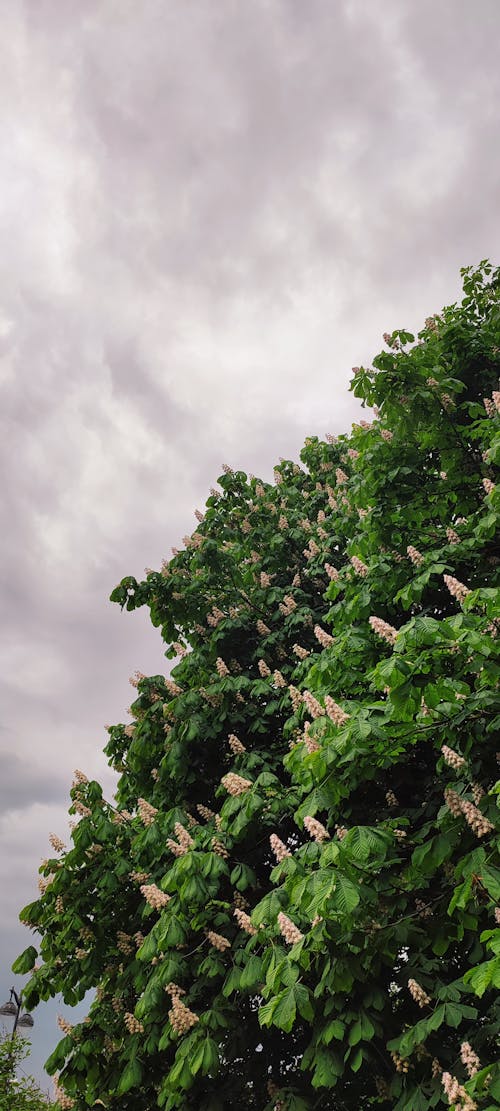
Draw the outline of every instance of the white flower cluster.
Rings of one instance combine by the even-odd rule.
[[[465,1067],[470,1078],[473,1078],[480,1069],[481,1065],[479,1057],[472,1048],[469,1042],[466,1041],[461,1044],[461,1060]]]
[[[290,685],[288,688],[292,704],[293,713],[297,713],[301,706],[303,701],[303,697],[301,692],[294,686]]]
[[[203,818],[207,821],[214,817],[214,811],[210,808],[209,808],[202,804],[197,804],[196,807],[197,810],[201,816]]]
[[[131,881],[137,883],[141,884],[145,884],[150,877],[150,873],[137,871],[133,871],[129,873],[129,877]]]
[[[324,716],[324,711],[319,702],[311,692],[307,690],[305,690],[302,697],[307,709],[313,718]]]
[[[328,839],[330,835],[324,826],[316,818],[307,815],[304,819],[304,827],[312,838],[318,843],[320,843],[326,839]]]
[[[276,688],[283,688],[287,685],[285,680],[280,670],[276,669],[273,673],[273,683]]]
[[[374,632],[380,637],[392,645],[395,643],[398,632],[398,630],[377,616],[371,616],[369,619],[369,623]]]
[[[252,782],[234,773],[228,773],[221,778],[221,783],[232,797],[236,797],[242,794],[252,786]]]
[[[73,1025],[66,1020],[63,1016],[59,1015],[57,1019],[57,1023],[61,1031],[66,1035],[70,1035],[73,1030]]]
[[[465,759],[457,753],[451,748],[445,744],[443,744],[441,750],[445,763],[455,770],[461,769],[466,763]]]
[[[339,577],[339,573],[337,569],[329,563],[325,563],[324,567],[329,579],[332,581],[338,581]]]
[[[355,571],[359,576],[365,578],[368,574],[368,568],[366,564],[360,559],[356,556],[350,557],[350,562],[353,567]]]
[[[125,1012],[123,1018],[128,1031],[130,1034],[143,1033],[144,1031],[144,1026],[133,1014],[129,1012]]]
[[[174,825],[174,832],[180,844],[186,849],[193,847],[194,841],[190,834],[180,822],[176,822]]]
[[[225,662],[221,657],[218,657],[216,661],[216,669],[219,677],[224,678],[230,675],[230,671]]]
[[[243,754],[247,750],[243,744],[235,734],[231,733],[228,737],[228,744],[231,751],[235,756]]]
[[[283,859],[292,855],[286,847],[282,840],[275,834],[270,834],[270,845],[278,863],[280,863]]]
[[[261,619],[258,619],[256,625],[257,630],[259,634],[264,636],[270,634],[271,630]]]
[[[138,799],[137,807],[140,817],[144,825],[148,827],[152,825],[159,810],[153,806],[143,798]]]
[[[241,929],[251,936],[255,935],[257,931],[253,925],[250,917],[245,911],[238,907],[234,907],[233,914]]]
[[[446,574],[444,576],[444,581],[451,595],[456,598],[461,605],[472,591],[454,577]]]
[[[271,671],[267,664],[263,659],[259,659],[258,664],[258,669],[261,677],[266,678],[271,675]]]
[[[407,545],[407,553],[409,558],[413,565],[418,567],[422,565],[424,561],[423,555],[419,552],[417,548],[412,545]]]
[[[125,955],[129,955],[134,952],[134,948],[131,942],[131,936],[124,931],[118,930],[117,933],[117,949]]]
[[[310,651],[296,643],[293,646],[293,651],[296,656],[301,660],[305,659],[310,655]]]
[[[207,934],[208,939],[211,945],[219,951],[224,952],[227,948],[231,947],[231,943],[228,939],[214,931],[210,930]]]
[[[211,842],[212,850],[223,859],[229,859],[229,854],[226,848],[222,842],[218,838],[214,837]]]
[[[54,1097],[59,1106],[62,1111],[70,1111],[75,1105],[75,1100],[67,1094],[58,1082],[58,1078],[57,1075],[54,1079]]]
[[[444,1090],[448,1098],[449,1104],[454,1107],[455,1111],[476,1111],[477,1105],[471,1098],[463,1087],[459,1082],[458,1079],[447,1072],[443,1072],[441,1079]]]
[[[316,738],[310,734],[310,730],[312,723],[308,720],[304,724],[303,740],[305,744],[308,754],[319,751],[321,746]]]
[[[170,900],[171,896],[160,889],[154,884],[143,884],[140,888],[141,893],[152,908],[156,909],[160,909],[165,906]]]
[[[49,836],[49,842],[53,849],[57,852],[63,852],[66,847],[63,841],[55,834],[51,833]]]
[[[170,694],[171,693],[174,697],[182,693],[182,689],[175,681],[170,678],[165,678],[165,685]]]
[[[474,804],[469,801],[464,799],[451,789],[447,788],[444,793],[445,801],[452,814],[456,817],[463,814],[468,824],[479,839],[495,829],[493,825],[477,808]]]
[[[408,986],[410,993],[415,1001],[417,1002],[420,1008],[422,1008],[430,1003],[430,998],[418,982],[411,977],[408,981]]]
[[[327,714],[336,725],[341,726],[348,720],[350,715],[345,712],[333,699],[329,694],[325,698],[325,707]]]
[[[277,919],[279,928],[282,935],[289,945],[293,945],[302,940],[304,935],[301,932],[289,918],[282,912],[280,912]]]
[[[334,642],[334,638],[328,633],[318,625],[314,625],[314,634],[316,638],[323,648],[327,648],[332,646]]]

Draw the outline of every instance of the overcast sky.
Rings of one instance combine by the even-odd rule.
[[[18,911],[36,892],[37,869],[51,831],[67,837],[68,790],[75,766],[112,785],[103,755],[104,723],[124,720],[132,696],[127,677],[136,669],[156,674],[164,665],[161,642],[143,612],[127,616],[107,600],[118,579],[158,564],[189,531],[224,462],[269,477],[279,456],[296,458],[306,435],[348,430],[359,409],[347,390],[352,365],[368,362],[380,348],[382,331],[414,326],[459,295],[459,268],[487,256],[499,263],[499,0],[310,0],[0,0],[2,43],[0,49],[0,268],[0,451],[3,463],[0,836],[1,840],[0,995],[11,987],[10,963],[31,937],[17,922]],[[58,1037],[55,1004],[36,1012],[31,1067],[37,1072]]]

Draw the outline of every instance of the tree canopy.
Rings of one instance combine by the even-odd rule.
[[[29,1055],[29,1043],[24,1039],[15,1036],[0,1034],[0,1111],[50,1111],[51,1107],[55,1111],[55,1104],[48,1100],[34,1079],[21,1071],[21,1062]]]
[[[307,438],[299,463],[281,460],[271,484],[226,466],[182,550],[141,581],[126,576],[110,597],[128,611],[146,605],[174,663],[168,677],[135,675],[131,722],[110,727],[106,754],[119,776],[114,800],[105,801],[100,785],[77,772],[71,795],[75,823],[69,849],[53,836],[54,855],[41,866],[41,899],[22,910],[21,919],[41,934],[40,959],[23,993],[29,1008],[61,991],[70,1006],[95,989],[87,1020],[73,1027],[62,1018],[63,1037],[46,1066],[60,1073],[61,1108],[164,1109],[294,1111],[312,1108],[493,1109],[500,1101],[500,1069],[495,1060],[500,976],[500,872],[498,846],[499,608],[497,530],[500,502],[494,476],[500,457],[500,272],[485,262],[463,270],[464,299],[427,320],[417,337],[402,329],[384,337],[384,348],[369,368],[355,368],[351,389],[370,414],[346,435]],[[32,970],[38,953],[31,945],[14,965],[17,973]]]

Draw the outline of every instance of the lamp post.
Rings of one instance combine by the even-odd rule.
[[[21,998],[12,986],[10,990],[10,999],[4,1005],[0,1007],[0,1015],[5,1017],[14,1018],[14,1024],[10,1041],[10,1046],[8,1058],[10,1079],[9,1085],[13,1098],[14,1094],[12,1071],[14,1049],[16,1032],[18,1028],[32,1028],[35,1022],[29,1013],[25,1012],[21,1015],[21,1007],[22,1005]]]

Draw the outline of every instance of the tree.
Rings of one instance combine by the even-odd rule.
[[[41,932],[42,964],[23,991],[28,1007],[61,991],[70,1006],[96,987],[88,1019],[73,1029],[62,1020],[65,1035],[46,1066],[60,1071],[69,1106],[88,1108],[98,1098],[109,1108],[280,1109],[388,1107],[421,1111],[435,1106],[492,1109],[500,1097],[500,1070],[495,1061],[500,930],[495,733],[500,723],[498,689],[500,620],[496,537],[500,500],[493,476],[500,457],[500,273],[485,262],[462,271],[465,299],[427,320],[417,339],[402,329],[391,334],[370,368],[355,368],[352,391],[375,417],[355,424],[350,435],[307,440],[299,464],[282,460],[272,485],[226,467],[183,550],[141,582],[125,577],[110,597],[129,611],[146,604],[174,663],[170,677],[135,675],[131,724],[110,727],[106,753],[120,777],[113,803],[79,771],[73,784],[71,811],[79,816],[69,850],[52,837],[56,855],[41,866],[41,898],[23,910],[21,919]],[[32,969],[37,951],[30,946],[13,967],[20,973]]]
[[[0,1111],[48,1111],[51,1107],[55,1109],[55,1105],[47,1099],[33,1078],[26,1075],[19,1076],[18,1071],[20,1064],[29,1054],[29,1043],[18,1036],[0,1036]]]

